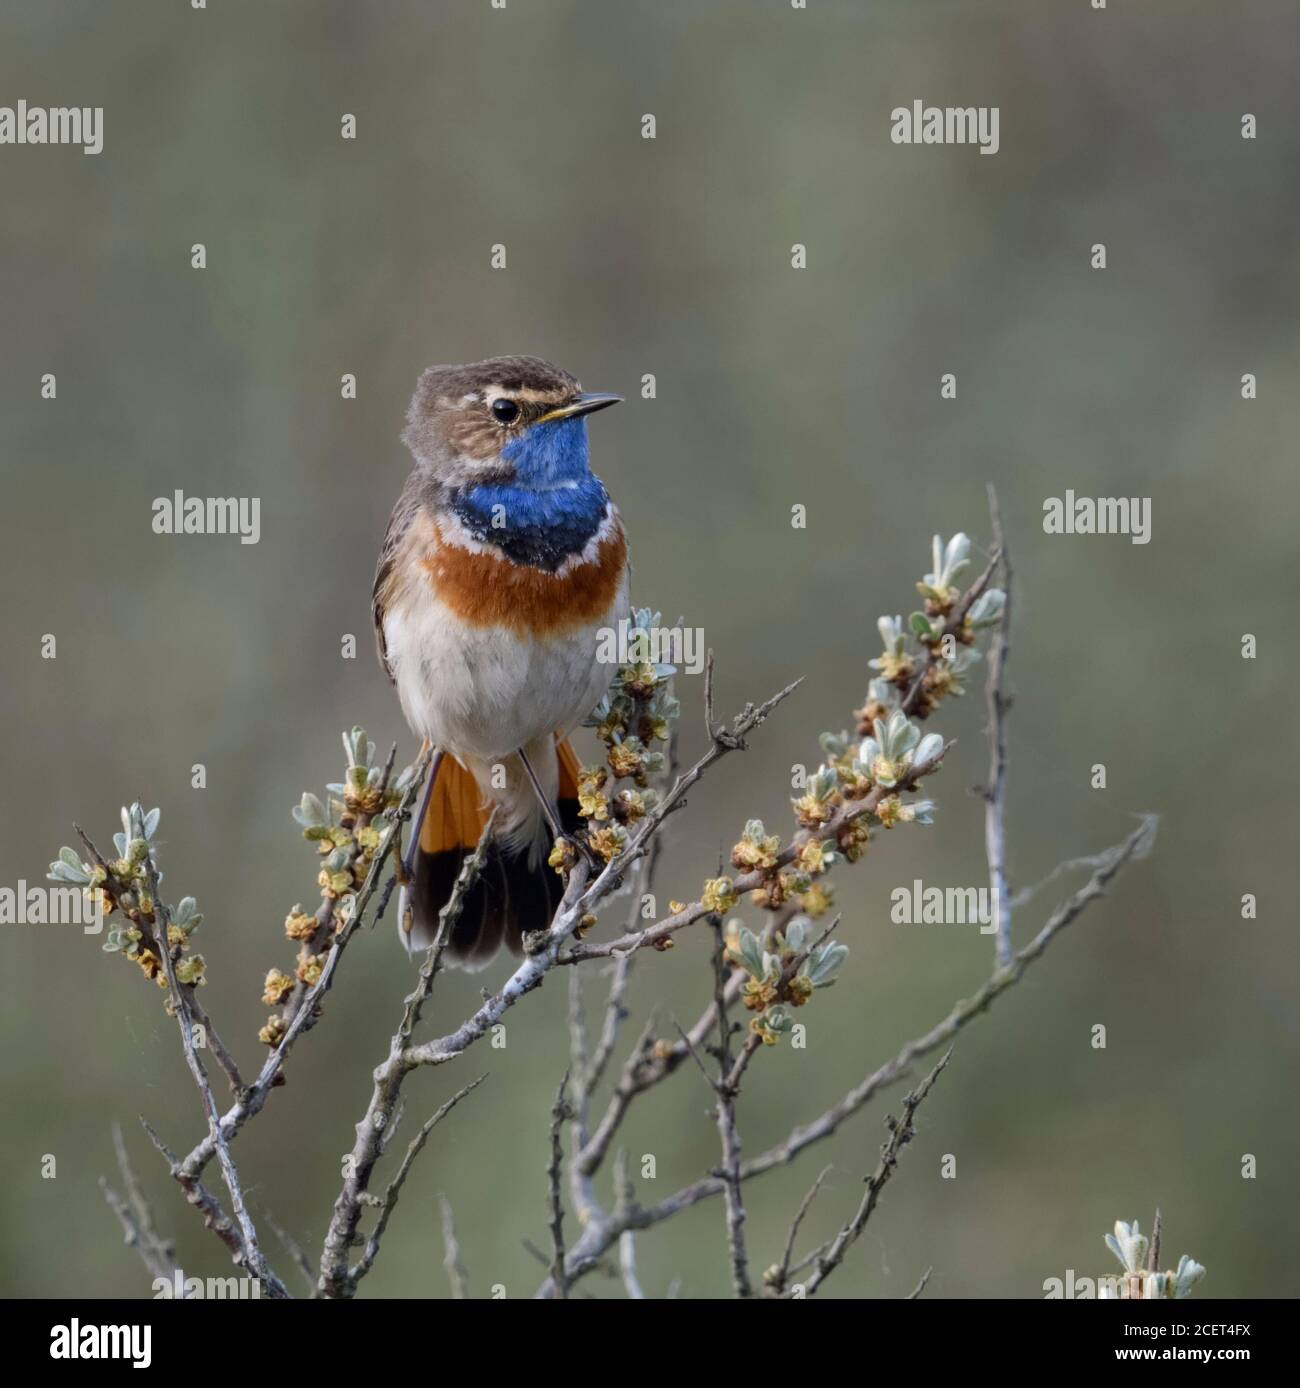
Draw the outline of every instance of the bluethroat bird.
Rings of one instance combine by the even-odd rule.
[[[596,660],[600,630],[613,627],[629,613],[627,544],[618,511],[588,463],[587,415],[619,402],[618,395],[585,393],[572,375],[538,358],[513,356],[425,370],[417,385],[402,436],[416,463],[389,521],[375,577],[372,606],[380,656],[413,731],[435,749],[421,813],[413,832],[399,919],[403,941],[411,953],[428,948],[463,861],[474,850],[494,805],[498,812],[486,864],[451,934],[447,957],[467,968],[482,967],[505,945],[518,954],[523,934],[547,925],[562,886],[547,861],[554,837],[577,829],[577,759],[566,737],[595,706],[613,674]]]

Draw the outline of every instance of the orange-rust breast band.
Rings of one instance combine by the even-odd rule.
[[[618,590],[626,567],[627,547],[621,524],[616,521],[612,533],[601,542],[592,561],[576,564],[564,575],[549,574],[486,552],[472,552],[455,545],[439,543],[433,554],[422,561],[436,595],[461,618],[474,626],[507,628],[517,632],[540,636],[565,632],[600,619],[608,612]]]

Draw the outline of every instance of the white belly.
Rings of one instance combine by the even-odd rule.
[[[406,718],[414,732],[466,763],[495,763],[544,736],[573,729],[598,702],[615,670],[596,661],[600,629],[614,626],[629,610],[625,578],[608,612],[598,620],[567,632],[534,637],[500,628],[474,626],[462,620],[426,589],[419,604],[393,604],[385,614],[384,628],[388,658]]]

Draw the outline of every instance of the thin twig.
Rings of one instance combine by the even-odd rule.
[[[886,1118],[886,1123],[891,1133],[883,1148],[876,1169],[867,1179],[867,1190],[853,1217],[818,1260],[814,1270],[806,1285],[805,1294],[811,1297],[842,1261],[849,1248],[859,1238],[876,1206],[882,1191],[894,1172],[900,1151],[915,1135],[913,1120],[916,1112],[949,1062],[953,1051],[949,1049],[917,1089],[907,1094],[903,1101],[901,1119]]]
[[[810,1208],[832,1167],[828,1165],[822,1169],[804,1197],[793,1220],[788,1234],[781,1261],[764,1278],[768,1295],[779,1297],[784,1291],[788,1281],[798,1232]]]
[[[112,1133],[118,1169],[126,1194],[125,1199],[117,1193],[104,1177],[99,1177],[99,1184],[106,1201],[119,1219],[127,1246],[135,1248],[153,1278],[166,1280],[169,1285],[173,1283],[177,1269],[173,1245],[158,1234],[153,1221],[152,1211],[131,1165],[119,1124],[113,1122]]]
[[[271,1229],[303,1276],[307,1284],[308,1294],[314,1291],[317,1275],[305,1253],[297,1242],[275,1219],[269,1210],[263,1208],[261,1218]]]
[[[350,1274],[354,1286],[370,1270],[378,1253],[380,1244],[392,1213],[397,1204],[401,1189],[434,1127],[464,1098],[484,1081],[485,1074],[470,1082],[442,1105],[422,1126],[410,1143],[401,1163],[381,1200],[379,1215],[362,1253]]]
[[[551,1262],[551,1274],[558,1299],[567,1299],[568,1281],[565,1269],[565,1247],[563,1233],[563,1202],[561,1192],[561,1179],[563,1159],[561,1127],[571,1114],[566,1095],[570,1074],[566,1071],[557,1090],[551,1113],[550,1140],[550,1159],[547,1170],[548,1180],[548,1225],[552,1236],[553,1254]]]
[[[441,1224],[444,1248],[444,1258],[443,1265],[448,1275],[453,1299],[466,1299],[468,1295],[468,1274],[462,1260],[460,1246],[457,1239],[452,1206],[445,1195],[440,1195]]]

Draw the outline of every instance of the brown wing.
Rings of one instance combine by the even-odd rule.
[[[416,512],[417,504],[413,489],[409,481],[390,517],[379,556],[372,591],[372,618],[375,629],[377,651],[381,664],[391,683],[393,676],[388,660],[384,630],[384,616],[397,576],[397,561],[403,541]]]

